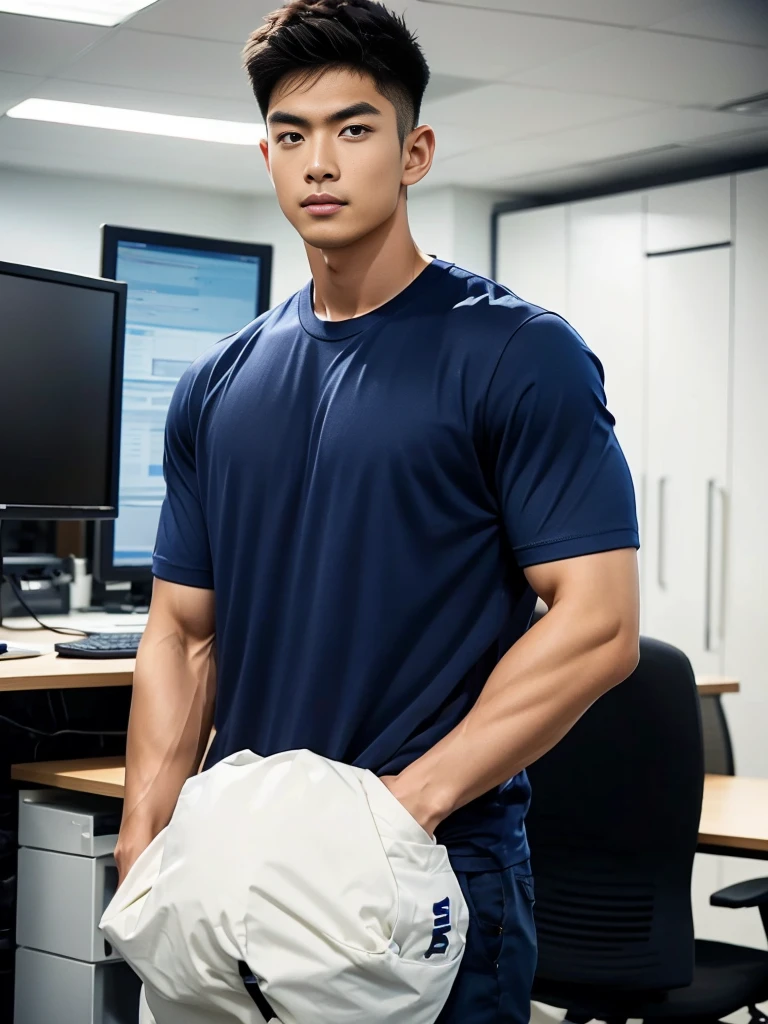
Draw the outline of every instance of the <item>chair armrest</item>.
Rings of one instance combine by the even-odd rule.
[[[710,895],[710,905],[732,908],[741,908],[768,905],[768,877],[749,880],[729,886]]]

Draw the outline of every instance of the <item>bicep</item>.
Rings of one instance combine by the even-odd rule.
[[[156,638],[163,636],[177,636],[190,645],[210,646],[215,638],[215,603],[213,590],[173,583],[156,577],[153,583],[152,601],[145,633]]]
[[[631,638],[637,636],[639,625],[639,590],[637,554],[635,548],[623,548],[529,566],[524,569],[525,576],[534,591],[550,609],[560,602],[566,602],[580,615],[591,622],[600,621],[608,633],[625,633]]]

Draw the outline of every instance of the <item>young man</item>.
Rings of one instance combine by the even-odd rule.
[[[167,487],[155,552],[153,603],[138,657],[128,742],[124,819],[116,856],[122,875],[169,820],[183,782],[198,768],[215,714],[216,737],[206,765],[246,747],[264,755],[301,747],[376,772],[417,821],[447,847],[472,916],[464,960],[439,1024],[526,1023],[536,955],[528,849],[523,825],[529,794],[524,768],[558,741],[593,701],[632,672],[638,658],[637,526],[631,480],[606,408],[601,365],[565,320],[517,298],[508,288],[421,251],[409,233],[405,189],[425,177],[432,163],[436,136],[417,120],[429,73],[422,52],[402,21],[371,0],[291,0],[254,33],[245,51],[246,66],[269,134],[261,149],[281,209],[304,241],[312,278],[300,291],[200,358],[181,379],[168,414],[165,464]],[[537,593],[551,611],[528,630]]]

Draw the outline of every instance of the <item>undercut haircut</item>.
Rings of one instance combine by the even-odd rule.
[[[252,33],[243,52],[243,61],[265,124],[271,95],[278,83],[288,75],[300,87],[330,69],[343,69],[370,76],[378,92],[392,103],[396,112],[397,132],[401,150],[406,136],[417,126],[422,102],[430,74],[426,59],[415,37],[405,26],[404,19],[373,0],[291,0],[266,16],[263,25]]]

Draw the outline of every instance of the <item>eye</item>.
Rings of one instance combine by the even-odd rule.
[[[352,129],[361,129],[362,133],[369,133],[370,129],[362,125],[351,125],[344,129],[344,133],[345,132]],[[351,137],[358,138],[362,137],[362,134],[353,136]]]
[[[296,132],[286,132],[279,135],[276,140],[278,143],[288,136],[292,135],[297,136],[301,139],[300,133]]]
[[[370,133],[371,129],[362,125],[350,125],[345,128],[342,133],[353,130],[360,133],[346,137],[357,138],[362,138],[364,134]],[[279,143],[286,139],[289,145],[295,144],[289,138],[289,136],[295,136],[299,141],[302,137],[300,133],[294,131],[281,133],[276,140]]]

